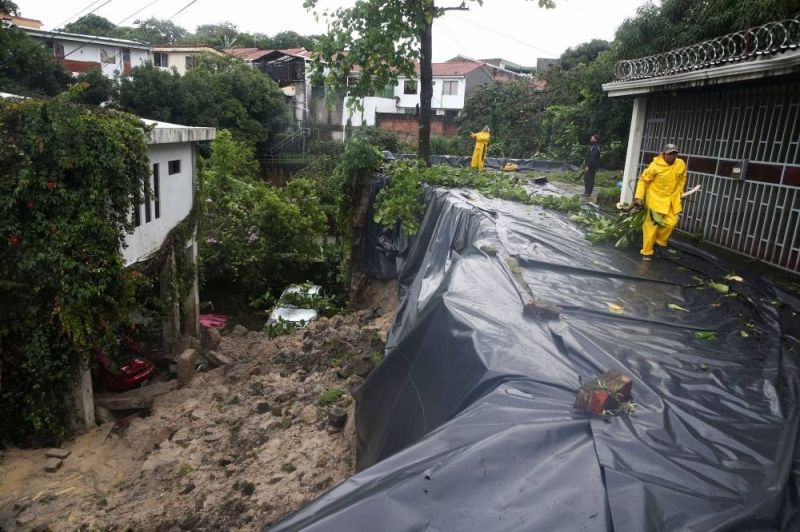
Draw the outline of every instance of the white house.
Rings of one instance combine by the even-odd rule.
[[[497,81],[521,79],[526,76],[480,61],[464,60],[433,64],[433,93],[431,104],[433,115],[454,118],[463,110],[467,98],[478,86]],[[417,115],[420,101],[420,85],[418,77],[412,78],[401,76],[395,86],[386,88],[383,93],[363,99],[363,111],[349,110],[346,104],[342,119],[342,126],[378,126],[380,113]]]
[[[150,47],[147,43],[131,40],[68,33],[59,31],[49,31],[28,27],[18,26],[21,30],[40,42],[52,52],[53,56],[75,75],[95,69],[100,69],[106,77],[112,78],[129,73],[132,68],[141,65],[150,60]]]
[[[183,75],[188,71],[194,68],[195,62],[197,57],[204,54],[216,55],[221,57],[227,54],[213,47],[209,46],[158,45],[151,48],[152,60],[154,65],[164,70],[168,70],[175,69],[179,75]]]

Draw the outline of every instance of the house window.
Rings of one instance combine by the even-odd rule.
[[[443,95],[458,95],[458,81],[443,81]]]
[[[134,198],[133,219],[134,223],[134,227],[138,227],[141,226],[141,210],[140,195],[137,194]]]
[[[130,64],[131,58],[131,53],[130,48],[123,48],[122,52],[123,62],[123,63],[128,64]]]
[[[144,185],[144,203],[145,219],[145,223],[149,223],[152,219],[151,201],[150,192],[150,187]]]
[[[168,58],[168,54],[155,52],[153,54],[153,62],[154,66],[161,67],[168,67],[169,65]]]
[[[62,60],[65,58],[65,54],[63,45],[51,41],[46,42],[46,46],[53,54],[56,59]]]
[[[154,205],[154,213],[156,219],[160,218],[160,181],[159,164],[153,164],[153,183]]]
[[[100,52],[101,63],[106,64],[116,64],[116,54],[105,49],[101,49]]]
[[[415,80],[405,80],[404,83],[404,94],[408,95],[411,94],[417,94],[417,81]]]
[[[181,172],[181,160],[173,160],[168,162],[168,174],[171,175],[176,174]]]
[[[192,56],[186,56],[185,59],[185,70],[189,71],[193,69],[194,67],[194,57]]]
[[[393,98],[394,96],[394,89],[395,85],[393,84],[388,84],[380,91],[376,94],[378,97],[387,98]]]

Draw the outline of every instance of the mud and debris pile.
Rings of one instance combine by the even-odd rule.
[[[0,530],[32,529],[73,530],[80,529],[135,530],[256,530],[303,505],[353,473],[354,451],[351,393],[381,361],[386,334],[393,310],[369,310],[322,319],[293,334],[270,340],[266,334],[237,327],[221,337],[214,353],[229,364],[194,375],[190,383],[155,399],[148,415],[135,414],[104,424],[62,446],[72,453],[57,472],[45,473],[45,450],[6,450],[0,456]]]

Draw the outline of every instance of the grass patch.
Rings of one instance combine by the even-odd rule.
[[[339,400],[344,394],[344,392],[341,388],[337,387],[333,387],[321,392],[317,400],[317,404],[320,406],[328,406],[333,404]]]

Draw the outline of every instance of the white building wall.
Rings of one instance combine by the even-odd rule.
[[[433,81],[432,109],[443,109],[460,110],[464,108],[466,87],[466,79],[462,77],[435,77]],[[404,94],[404,87],[406,78],[399,78],[398,84],[394,90],[394,94],[399,100],[398,107],[405,108],[415,108],[420,102],[420,92],[421,88],[419,82],[417,84],[417,93],[412,95]],[[457,95],[444,95],[444,81],[458,81]]]
[[[363,125],[372,126],[376,125],[376,112],[387,113],[397,113],[398,111],[395,98],[367,97],[363,99],[364,108],[362,112],[354,108],[352,111],[348,108],[349,98],[345,100],[345,106],[342,118],[342,126],[347,125],[349,119],[351,125],[355,127],[359,127]]]
[[[122,50],[126,47],[93,43],[85,43],[74,41],[58,40],[54,40],[64,47],[65,60],[100,63],[102,72],[105,76],[111,78],[115,78],[118,74],[122,74],[124,67]],[[130,64],[131,68],[144,64],[149,58],[149,52],[145,49],[140,49],[130,48],[131,62]],[[105,64],[102,60],[103,57],[109,58],[115,62]]]
[[[182,143],[150,145],[149,150],[150,165],[159,164],[160,187],[160,218],[155,218],[154,201],[151,197],[151,221],[147,223],[143,205],[139,205],[141,225],[126,237],[126,247],[122,251],[126,266],[140,261],[160,248],[169,232],[190,213],[193,202],[193,151],[191,142]],[[180,160],[180,172],[169,176],[169,161]],[[150,189],[154,188],[153,178],[151,172]]]

